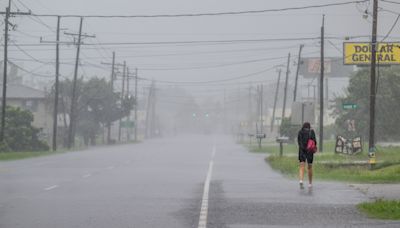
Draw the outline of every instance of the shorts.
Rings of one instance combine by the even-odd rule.
[[[307,152],[303,150],[299,150],[299,158],[298,156],[299,162],[306,162],[306,160],[308,164],[312,164],[313,162],[313,158],[314,154],[312,153]]]

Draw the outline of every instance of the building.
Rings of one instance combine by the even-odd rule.
[[[52,122],[53,124],[52,116],[49,104],[50,104],[45,92],[20,84],[8,84],[7,89],[7,106],[19,107],[25,110],[31,111],[34,117],[33,126],[42,129],[42,135],[44,140],[50,142],[52,129]],[[0,97],[2,97],[3,89],[1,83],[0,90]]]

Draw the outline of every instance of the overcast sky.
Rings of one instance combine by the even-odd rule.
[[[368,2],[366,3],[305,10],[297,10],[281,12],[239,15],[167,18],[126,18],[122,19],[84,18],[83,31],[88,34],[95,34],[97,38],[85,38],[84,43],[158,42],[175,41],[199,41],[288,38],[319,37],[322,15],[326,14],[326,37],[339,37],[365,35],[371,34],[371,16],[367,19],[363,18],[363,11],[372,9]],[[296,41],[253,42],[249,43],[233,42],[226,44],[179,44],[168,45],[164,44],[114,45],[107,44],[82,47],[80,75],[84,74],[87,78],[95,76],[109,78],[110,68],[100,62],[111,62],[112,51],[116,52],[117,62],[121,63],[125,60],[130,68],[139,68],[140,77],[165,81],[194,82],[234,78],[259,72],[265,72],[238,80],[226,81],[232,84],[262,81],[270,83],[276,80],[276,70],[265,71],[276,65],[285,64],[289,51],[293,56],[291,65],[293,71],[299,44],[306,44],[303,52],[305,56],[318,56],[319,44],[318,40]],[[87,0],[13,0],[12,10],[26,11],[28,7],[34,14],[119,15],[143,15],[217,12],[272,9],[342,2],[333,0],[201,0],[117,0],[109,1]],[[22,46],[26,44],[40,44],[40,37],[47,41],[54,41],[55,37],[56,18],[21,16],[10,19],[13,24],[17,25],[16,30],[10,33],[11,45],[16,42],[20,47],[11,46],[9,56],[11,60],[28,70],[51,78],[54,73],[54,46]],[[379,35],[385,35],[398,15],[383,10],[400,11],[400,5],[380,2]],[[61,75],[71,78],[76,47],[63,45],[61,52]],[[341,56],[342,39],[327,40],[326,49],[326,56]],[[79,18],[62,18],[62,27],[71,32],[78,32]],[[390,40],[397,40],[400,26],[400,22],[392,32]],[[193,91],[200,93],[213,86],[193,86]],[[61,39],[65,41],[71,41],[71,37],[62,34]],[[4,12],[6,1],[1,0],[0,7]],[[353,41],[369,40],[369,37]],[[169,85],[160,81],[159,85]]]

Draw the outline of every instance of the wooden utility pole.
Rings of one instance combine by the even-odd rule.
[[[115,52],[112,53],[112,58],[111,71],[110,84],[111,94],[115,93],[114,92],[113,86],[115,77]],[[108,120],[107,125],[107,143],[110,144],[111,142],[111,122],[112,121]],[[109,116],[108,118],[110,118]]]
[[[127,119],[127,125],[129,126],[126,126],[127,140],[128,143],[130,140],[131,123],[130,119],[131,111],[129,108]],[[131,101],[130,86],[130,75],[128,66],[126,70],[127,78],[126,76],[127,84],[127,90],[126,92],[128,100]]]
[[[288,55],[287,67],[286,72],[286,76],[284,89],[284,93],[283,104],[282,113],[281,126],[285,117],[286,105],[287,97],[288,81],[289,76],[290,72],[290,52]]]
[[[375,113],[376,91],[376,64],[377,34],[378,12],[378,0],[374,0],[373,3],[373,22],[372,29],[371,52],[371,67],[370,74],[371,72],[370,83],[370,115],[369,126],[370,124],[369,133],[369,150],[371,151],[374,149],[375,145]]]
[[[121,101],[121,106],[123,103],[123,102],[125,94],[125,86],[126,70],[126,63],[124,60],[123,67],[122,82],[121,99],[120,97]],[[121,142],[121,128],[122,118],[119,119],[118,137],[118,141]]]
[[[8,3],[8,7],[6,7],[6,11],[4,12],[0,12],[0,14],[5,14],[4,25],[5,25],[4,42],[4,51],[3,72],[2,102],[1,121],[0,137],[0,141],[2,142],[4,141],[5,127],[6,110],[7,102],[7,77],[8,69],[7,71],[8,59],[8,38],[9,26],[10,24],[9,19],[11,15],[29,15],[32,13],[28,12],[27,13],[21,12],[11,12],[11,0],[9,0]]]
[[[116,59],[116,55],[114,51],[112,57],[112,61],[111,63],[101,62],[102,65],[107,65],[111,66],[111,72],[110,83],[111,93],[114,93],[114,81],[116,77],[116,67],[123,67],[124,65],[120,63],[116,63],[115,61]],[[107,124],[107,141],[110,145],[111,141],[111,126],[112,124],[110,120]]]
[[[305,45],[301,44],[299,50],[297,66],[296,73],[295,81],[294,92],[293,102],[296,102],[297,96],[297,92],[298,82],[299,72],[301,64],[301,56],[302,50],[304,46]]]
[[[83,17],[80,17],[80,21],[79,32],[78,34],[70,33],[63,33],[67,35],[78,36],[77,44],[77,49],[75,63],[75,64],[72,93],[71,100],[70,116],[70,120],[68,136],[68,148],[71,148],[75,143],[75,134],[77,118],[77,112],[76,114],[77,104],[77,100],[76,89],[77,85],[78,69],[79,65],[80,49],[82,42],[82,37],[88,37],[95,38],[95,36],[94,35],[90,35],[82,34]]]
[[[136,67],[135,72],[135,101],[134,118],[135,118],[134,123],[134,139],[136,143],[138,139],[137,137],[138,123],[138,118],[137,114],[138,108],[138,76],[138,70]]]
[[[279,69],[278,73],[278,77],[275,93],[273,109],[272,117],[271,122],[271,132],[273,132],[275,120],[275,115],[277,103],[279,91],[281,75],[281,69]]]
[[[320,112],[319,131],[319,151],[323,153],[323,135],[324,115],[324,73],[325,69],[324,58],[324,32],[325,16],[324,14],[322,19],[321,34],[321,50],[320,69],[320,82],[319,84],[320,94],[319,98],[320,102]]]
[[[78,38],[77,48],[75,64],[74,76],[73,81],[72,96],[71,100],[70,117],[69,131],[68,138],[68,148],[70,148],[74,146],[75,140],[75,124],[76,96],[76,90],[78,71],[79,60],[80,50],[82,31],[82,28],[83,18],[82,16],[80,19],[80,24]]]
[[[57,18],[57,25],[56,44],[56,63],[55,82],[55,86],[54,84],[55,91],[53,117],[53,128],[52,147],[53,151],[57,151],[57,138],[58,118],[58,110],[59,90],[59,51],[60,25],[60,21],[61,17],[59,15]]]

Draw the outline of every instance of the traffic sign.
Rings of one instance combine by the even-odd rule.
[[[342,105],[342,106],[344,110],[353,110],[358,108],[357,104],[347,103],[345,104]]]

